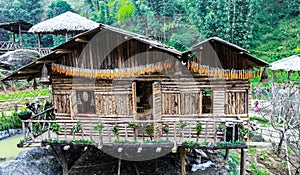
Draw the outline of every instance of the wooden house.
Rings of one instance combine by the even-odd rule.
[[[50,78],[48,83],[52,89],[55,120],[31,120],[23,121],[23,127],[27,123],[31,124],[35,122],[46,123],[58,123],[65,128],[58,133],[58,137],[67,141],[78,137],[87,140],[91,140],[99,144],[112,144],[116,138],[112,131],[118,126],[118,140],[133,140],[134,134],[128,123],[137,123],[139,126],[136,131],[138,142],[143,142],[148,135],[146,129],[150,123],[153,128],[153,136],[155,140],[167,139],[176,145],[181,145],[185,140],[196,141],[198,133],[195,128],[200,122],[203,130],[200,134],[200,142],[209,142],[216,146],[218,141],[240,141],[244,139],[238,137],[239,133],[248,123],[248,109],[250,89],[249,79],[259,75],[259,71],[254,73],[253,67],[260,68],[269,64],[252,56],[244,49],[216,37],[210,38],[198,44],[187,51],[180,52],[173,48],[143,36],[102,24],[97,28],[78,35],[72,38],[67,42],[53,49],[51,53],[24,67],[2,80],[26,79],[30,81],[41,76],[45,79]],[[93,128],[100,122],[104,124],[101,134]],[[25,133],[27,143],[39,141],[37,136],[30,140]],[[78,123],[81,127],[80,132],[71,132]],[[44,137],[52,137],[48,128],[48,134]]]

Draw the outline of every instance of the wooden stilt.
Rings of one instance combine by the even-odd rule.
[[[5,93],[7,93],[7,90],[4,83],[2,81],[2,86]]]
[[[40,54],[41,52],[41,38],[39,33],[37,34],[38,40],[38,50]]]
[[[230,150],[228,149],[226,149],[226,154],[225,152],[224,160],[228,160],[229,158],[229,154]]]
[[[68,175],[68,163],[66,157],[65,150],[61,147],[60,146],[61,152],[60,150],[61,154],[61,162],[63,171],[63,175]]]
[[[246,156],[245,151],[244,149],[241,149],[241,153],[240,164],[240,175],[245,175],[246,171],[246,168],[245,167],[246,165],[245,154]]]
[[[185,148],[181,147],[180,149],[180,153],[181,167],[181,173],[182,175],[186,175],[186,170],[185,166],[186,162],[185,157]]]
[[[118,175],[122,174],[121,173],[121,159],[119,159],[118,166]]]

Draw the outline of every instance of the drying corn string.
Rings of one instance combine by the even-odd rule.
[[[150,74],[156,72],[161,72],[168,69],[172,67],[171,65],[172,65],[171,61],[166,61],[162,63],[161,62],[138,66],[129,68],[111,69],[112,70],[104,69],[100,69],[102,70],[96,69],[86,69],[67,66],[53,63],[51,67],[52,71],[58,72],[58,73],[67,75],[68,76],[76,76],[90,78],[107,78],[109,79],[127,77],[133,77],[139,75],[146,74]]]
[[[218,78],[233,79],[249,79],[260,75],[260,71],[255,72],[252,70],[241,70],[229,69],[213,68],[208,66],[202,65],[192,61],[189,61],[187,66],[189,70],[193,71],[194,73],[198,73],[201,75]]]

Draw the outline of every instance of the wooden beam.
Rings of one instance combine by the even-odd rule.
[[[180,147],[180,153],[181,167],[181,175],[186,175],[186,170],[185,166],[186,162],[185,157],[185,148],[184,147]]]
[[[38,62],[37,60],[35,64],[41,64],[48,63],[52,63],[54,61],[48,60],[39,60]]]
[[[18,71],[18,74],[24,74],[33,73],[37,73],[41,71],[38,70],[30,70],[26,71]]]
[[[61,54],[72,53],[72,51],[71,50],[63,49],[59,49],[58,51],[57,49],[55,53],[57,54]]]
[[[89,41],[83,38],[77,38],[76,37],[75,42],[88,43]]]

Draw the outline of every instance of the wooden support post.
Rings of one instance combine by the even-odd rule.
[[[228,149],[226,149],[226,154],[225,152],[224,160],[228,160],[229,158],[229,154],[230,150]]]
[[[181,175],[186,175],[186,170],[185,166],[186,162],[185,157],[185,148],[184,147],[180,147],[180,153],[181,167]]]
[[[61,145],[60,150],[61,155],[60,153],[60,155],[62,168],[63,170],[63,175],[68,175],[68,164],[66,156],[66,152]]]
[[[119,159],[118,164],[118,175],[122,174],[121,173],[121,159]]]
[[[5,93],[6,95],[7,91],[7,90],[4,83],[2,81],[2,86]]]
[[[41,53],[41,38],[39,33],[37,34],[38,42],[38,52]]]
[[[244,166],[246,166],[246,162],[245,155],[246,157],[245,151],[242,147],[241,151],[240,166],[240,175],[245,175],[246,171],[246,167]]]

